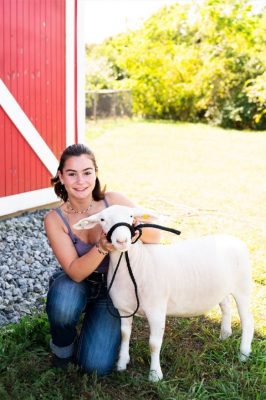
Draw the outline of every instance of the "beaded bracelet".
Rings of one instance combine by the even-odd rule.
[[[99,243],[95,243],[97,244],[95,245],[99,253],[106,256],[106,254],[107,256],[109,252],[108,251],[104,251],[99,245]]]

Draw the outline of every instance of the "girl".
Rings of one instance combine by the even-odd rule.
[[[117,357],[120,344],[120,320],[111,315],[107,309],[107,297],[106,278],[109,261],[109,252],[113,251],[113,247],[107,240],[99,226],[89,230],[76,231],[72,228],[74,224],[83,218],[99,212],[106,207],[116,204],[134,207],[132,202],[121,194],[113,192],[106,192],[101,187],[98,177],[98,170],[94,154],[85,146],[81,144],[75,144],[66,148],[62,154],[56,176],[51,180],[56,194],[64,201],[60,207],[50,211],[45,218],[45,229],[52,249],[62,269],[53,276],[50,281],[46,309],[50,325],[51,337],[50,345],[53,357],[53,366],[65,368],[69,362],[75,362],[84,370],[88,372],[96,371],[99,376],[109,373],[114,367]],[[160,233],[154,229],[145,229],[141,238],[144,243],[157,243],[160,239]],[[77,326],[83,313],[84,313],[80,334],[77,333]],[[113,312],[119,316],[118,312],[113,308]]]

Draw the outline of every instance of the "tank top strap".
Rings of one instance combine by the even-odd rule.
[[[105,196],[103,200],[107,209],[107,207],[109,207],[108,201],[107,200]]]
[[[72,231],[70,226],[66,218],[62,212],[61,208],[55,208],[56,213],[58,214],[66,226],[68,230],[68,232],[73,242],[75,240],[75,236]]]

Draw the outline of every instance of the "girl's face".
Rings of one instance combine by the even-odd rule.
[[[78,156],[73,156],[68,158],[65,163],[62,173],[59,170],[59,176],[60,180],[64,185],[69,197],[73,196],[73,197],[77,198],[82,199],[86,198],[91,195],[93,190],[95,186],[96,177],[96,173],[95,168],[93,163],[90,159],[88,155],[84,154]]]

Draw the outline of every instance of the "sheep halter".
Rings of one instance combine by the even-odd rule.
[[[109,313],[113,316],[117,318],[129,318],[134,316],[137,312],[140,304],[139,300],[137,284],[134,277],[130,263],[129,257],[128,255],[128,251],[125,251],[125,255],[126,261],[127,266],[130,277],[134,286],[137,304],[136,308],[133,313],[125,316],[117,315],[112,312],[108,304],[109,294],[121,261],[122,257],[124,253],[121,253],[116,267],[114,272],[109,286],[107,289],[107,306]],[[134,227],[135,226],[126,223],[121,222],[114,225],[108,232],[106,236],[108,241],[111,243],[111,236],[115,229],[120,226],[126,226],[130,230],[132,239],[135,235],[137,230],[139,233],[138,237],[134,240],[133,244],[138,241],[142,234],[142,228],[149,227],[159,229],[173,233],[179,235],[181,234],[181,232],[172,228],[165,227],[160,225],[147,223],[145,224],[140,224]]]
[[[107,240],[111,243],[111,236],[115,229],[120,226],[124,226],[128,227],[129,231],[130,229],[131,234],[131,238],[135,235],[135,231],[134,226],[127,223],[126,223],[120,222],[122,223],[118,223],[114,225],[113,226],[108,232],[106,235]]]

